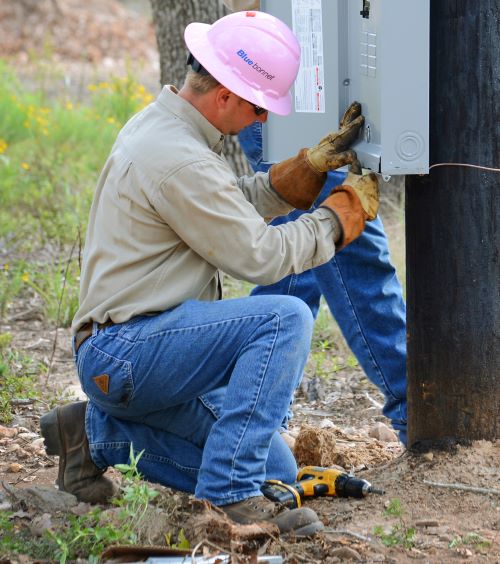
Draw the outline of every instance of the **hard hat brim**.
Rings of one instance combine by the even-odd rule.
[[[186,27],[184,35],[185,42],[189,50],[193,55],[212,76],[224,86],[242,98],[271,112],[284,116],[290,113],[292,105],[292,98],[290,92],[283,96],[279,97],[272,97],[259,90],[248,85],[236,76],[229,66],[224,64],[220,59],[208,39],[207,34],[211,26],[207,24],[197,22],[193,22]]]

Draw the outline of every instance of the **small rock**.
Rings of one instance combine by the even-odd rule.
[[[361,555],[355,550],[348,547],[340,547],[330,551],[330,556],[338,557],[342,559],[353,560],[361,560]]]
[[[7,472],[12,473],[19,473],[23,471],[24,469],[23,465],[20,464],[16,462],[12,462],[14,463],[9,464],[7,468]]]
[[[448,526],[442,525],[444,526],[428,526],[428,527],[426,532],[431,535],[441,535],[449,533],[450,528]]]
[[[415,522],[415,527],[420,528],[435,527],[439,527],[440,523],[436,520],[427,519],[429,520],[420,520]]]
[[[45,438],[41,437],[36,439],[31,443],[31,447],[34,449],[32,450],[39,450],[44,448],[44,439]]]
[[[309,402],[321,400],[324,400],[326,396],[325,386],[323,380],[317,377],[311,377],[303,380],[300,387]]]
[[[11,438],[15,437],[18,433],[18,429],[17,428],[5,427],[0,425],[0,438]]]
[[[383,442],[397,442],[398,440],[396,433],[388,427],[388,426],[381,422],[377,422],[374,426],[369,429],[368,434],[369,436],[377,439]]]
[[[90,503],[81,502],[76,505],[77,506],[71,508],[71,513],[72,513],[78,516],[82,516],[85,515],[90,512],[92,507]]]
[[[19,415],[14,415],[12,422],[13,425],[21,427],[26,431],[29,429],[25,429],[30,425],[30,421],[29,418]],[[22,432],[21,430],[18,432]]]
[[[34,517],[34,518],[30,526],[30,530],[33,536],[41,537],[45,531],[53,527],[52,526],[51,515],[48,513],[42,513],[44,514]]]
[[[40,436],[39,435],[35,433],[31,432],[23,432],[18,434],[18,437],[22,439],[32,441],[30,440],[35,439]]]
[[[324,419],[323,418],[319,424],[320,429],[321,428],[334,428],[335,426],[334,422],[327,418]]]
[[[36,510],[53,514],[58,511],[66,512],[78,504],[76,497],[71,494],[57,490],[52,487],[44,486],[32,486],[25,488],[18,488],[5,484],[4,487],[15,504],[21,504],[26,507],[35,509]]]
[[[415,548],[411,548],[409,552],[409,557],[415,559],[422,559],[426,557],[426,555],[421,551]]]
[[[21,450],[21,446],[19,444],[15,443],[13,443],[5,449],[7,453],[13,453]]]
[[[463,547],[460,547],[456,549],[456,553],[461,555],[462,556],[467,558],[472,557],[473,554],[471,550],[467,548]]]
[[[427,452],[422,455],[422,458],[426,461],[430,462],[433,460],[434,456],[433,452]]]

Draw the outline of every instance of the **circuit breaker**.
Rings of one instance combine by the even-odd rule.
[[[366,121],[363,131],[354,147],[363,166],[386,175],[423,174],[429,171],[429,0],[262,0],[261,9],[278,17],[289,25],[299,40],[301,47],[301,64],[293,90],[292,114],[285,117],[270,115],[263,132],[264,159],[273,162],[287,158],[303,147],[311,146],[327,133],[338,128],[339,119],[352,100],[360,101]]]

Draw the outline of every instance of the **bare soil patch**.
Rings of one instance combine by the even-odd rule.
[[[302,464],[338,464],[386,492],[384,496],[370,495],[363,499],[323,498],[305,502],[318,513],[326,527],[324,532],[307,541],[281,540],[271,536],[244,537],[248,532],[231,530],[239,542],[220,542],[221,530],[211,521],[212,537],[203,529],[194,525],[193,517],[201,514],[203,507],[190,496],[158,486],[160,494],[154,513],[155,527],[148,527],[142,542],[165,545],[164,533],[184,529],[193,546],[206,539],[206,549],[214,551],[212,544],[231,551],[237,544],[244,553],[263,546],[267,554],[281,554],[288,562],[340,562],[346,560],[369,562],[409,562],[414,560],[441,563],[465,560],[472,562],[499,562],[500,486],[500,446],[496,443],[480,441],[469,447],[460,446],[449,452],[430,452],[423,455],[412,455],[403,449],[387,426],[376,403],[381,402],[380,394],[367,380],[360,369],[344,369],[321,383],[323,400],[308,400],[305,392],[300,390],[290,434],[296,441],[298,458]],[[56,493],[57,457],[46,457],[39,431],[39,417],[50,408],[50,403],[31,402],[17,403],[12,424],[0,426],[0,481],[16,488],[51,487]],[[35,319],[0,324],[0,332],[12,332],[15,346],[47,363],[53,358],[49,377],[41,376],[42,383],[59,398],[82,397],[71,357],[69,330],[59,329],[54,353],[55,330]],[[45,513],[51,514],[51,526],[64,522],[65,517],[42,505],[24,507],[19,520],[40,520]],[[425,483],[459,484],[485,489],[481,493]],[[18,508],[5,490],[0,496],[0,506]],[[401,502],[400,515],[385,515],[395,498]],[[395,546],[386,546],[374,532],[378,526],[386,534],[386,543],[394,542]],[[416,530],[410,547],[404,548],[403,543],[410,529]],[[11,313],[15,318],[25,306],[20,303]]]

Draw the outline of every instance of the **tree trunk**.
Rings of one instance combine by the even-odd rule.
[[[458,166],[443,166],[430,171],[430,175],[407,177],[406,196],[408,340],[408,441],[410,446],[445,445],[449,442],[499,438],[500,424],[500,198],[498,172]],[[430,163],[466,163],[494,168],[499,166],[500,144],[499,88],[500,60],[498,56],[500,0],[448,0],[431,3]]]
[[[183,36],[185,27],[192,22],[212,23],[227,13],[221,0],[184,0],[180,2],[176,0],[151,0],[152,11],[160,59],[160,84],[173,84],[178,87],[182,86],[186,72],[187,49],[185,45]],[[238,175],[249,173],[250,169],[238,143],[237,138],[228,136],[226,138],[224,152],[230,164]]]

